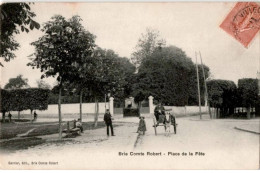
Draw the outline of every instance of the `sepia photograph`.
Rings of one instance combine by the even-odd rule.
[[[131,1],[111,2],[15,2],[2,1],[0,5],[0,34],[0,164],[0,170],[258,170],[260,166],[260,10],[260,2],[251,2],[135,2]]]

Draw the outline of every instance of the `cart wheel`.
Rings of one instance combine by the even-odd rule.
[[[174,125],[174,133],[176,134],[177,133],[176,122]]]
[[[153,120],[154,126],[153,126],[155,131],[155,135],[157,135],[156,124],[157,124],[154,117],[153,116]]]

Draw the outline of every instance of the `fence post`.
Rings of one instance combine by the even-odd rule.
[[[109,100],[109,108],[111,116],[115,115],[114,114],[114,100],[113,102],[114,98],[112,97],[110,97]]]
[[[153,113],[154,110],[153,105],[153,96],[150,96],[148,97],[149,101],[149,112],[150,114]]]

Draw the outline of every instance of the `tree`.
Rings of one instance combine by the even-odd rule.
[[[51,89],[51,86],[49,84],[42,80],[38,80],[36,81],[37,83],[38,88],[47,89]]]
[[[234,82],[233,81],[225,80],[211,80],[207,82],[209,102],[210,106],[216,108],[216,110],[217,118],[234,113],[234,109],[237,105],[237,99],[238,101],[237,94],[237,88]],[[219,115],[219,111],[220,109],[220,113]]]
[[[132,53],[131,61],[135,64],[137,68],[138,68],[146,57],[151,56],[151,55],[155,49],[159,46],[164,46],[166,42],[162,39],[160,39],[159,32],[158,30],[150,29],[152,28],[147,28],[146,31],[146,33],[141,35],[141,38],[139,39],[137,44],[135,48],[135,52]]]
[[[95,46],[94,41],[96,37],[89,32],[85,30],[81,23],[82,19],[78,16],[74,16],[67,20],[62,16],[58,15],[52,17],[51,20],[45,23],[41,31],[45,34],[32,44],[35,48],[34,58],[31,58],[32,62],[27,64],[33,68],[40,68],[43,73],[40,79],[47,77],[57,77],[57,81],[59,82],[59,97],[58,101],[59,123],[59,138],[61,139],[62,132],[61,119],[61,91],[64,83],[69,82],[73,83],[77,79],[76,77],[83,68],[86,63],[87,57],[91,55]]]
[[[247,78],[243,78],[245,79],[239,79],[238,82],[238,90],[239,94],[241,97],[241,105],[247,109],[247,118],[250,118],[250,108],[255,106],[258,100],[258,83],[257,79]]]
[[[156,99],[154,100],[160,101],[167,105],[183,106],[189,104],[190,100],[192,94],[196,93],[197,88],[196,81],[196,75],[195,66],[191,59],[187,57],[185,53],[181,49],[174,46],[170,46],[166,47],[160,48],[155,49],[153,53],[145,58],[139,68],[139,70],[136,76],[136,81],[133,86],[134,90],[133,94],[136,98],[141,93],[147,98],[150,94]],[[201,74],[201,78],[203,78],[202,73]]]
[[[35,21],[32,19],[36,16],[34,12],[32,12],[30,7],[30,3],[4,3],[0,5],[1,13],[1,27],[0,31],[1,35],[0,52],[0,57],[3,57],[5,61],[9,61],[15,57],[13,51],[17,50],[20,45],[17,42],[14,38],[14,34],[19,34],[21,29],[22,32],[29,32],[29,30],[33,30],[34,28],[39,29],[40,25]]]
[[[98,96],[101,96],[103,98],[104,94],[111,93],[112,96],[117,97],[120,99],[122,99],[126,93],[128,88],[127,85],[129,85],[128,80],[135,70],[135,67],[125,58],[120,57],[112,50],[106,50],[99,48],[97,48],[94,53],[95,61],[93,61],[94,65],[92,65],[93,70],[88,70],[92,73],[88,75],[93,77],[88,82],[88,84],[90,92],[94,95],[97,109],[98,111]],[[95,121],[95,126],[97,125],[98,113],[99,112],[96,112]]]
[[[8,90],[0,89],[1,92],[0,93],[1,100],[0,105],[1,103],[0,110],[2,113],[2,119],[4,123],[5,121],[5,113],[11,110],[11,104],[10,100],[11,96],[10,97],[10,92],[6,91]]]
[[[28,85],[28,79],[26,78],[22,78],[23,76],[21,75],[19,75],[15,78],[10,78],[8,83],[4,86],[4,89],[18,89],[31,87]]]

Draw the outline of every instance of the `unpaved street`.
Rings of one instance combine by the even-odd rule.
[[[234,129],[237,126],[250,126],[259,127],[259,119],[249,120],[222,119],[216,120],[210,120],[205,116],[200,121],[198,116],[177,118],[178,125],[176,134],[171,133],[170,137],[166,136],[163,126],[158,127],[158,134],[156,137],[154,133],[152,118],[146,117],[147,131],[145,135],[139,135],[135,133],[138,126],[138,118],[119,118],[114,121],[115,127],[115,137],[106,137],[106,128],[85,131],[82,135],[62,142],[57,142],[55,139],[58,135],[47,136],[52,140],[46,144],[36,146],[27,150],[20,150],[14,153],[10,153],[3,158],[4,167],[23,169],[53,169],[57,168],[62,169],[123,169],[259,169],[259,135]],[[8,161],[19,162],[20,165],[9,165]],[[28,164],[22,165],[21,160]],[[49,162],[57,163],[52,166]]]
[[[153,167],[159,167],[161,163],[166,162],[171,163],[170,167],[177,169],[184,169],[182,168],[190,169],[194,168],[219,169],[255,169],[259,168],[259,135],[233,129],[236,126],[243,126],[248,125],[260,128],[259,127],[259,120],[243,120],[225,119],[211,120],[205,117],[205,115],[201,121],[198,116],[195,117],[177,118],[177,134],[173,134],[173,128],[171,125],[171,137],[166,136],[163,126],[158,126],[157,131],[158,135],[156,136],[153,128],[151,119],[147,119],[148,130],[145,136],[140,136],[137,144],[136,151],[149,151],[162,152],[163,156],[156,159],[160,164],[153,165]],[[186,156],[182,156],[183,151],[188,154]],[[189,153],[193,153],[193,155],[189,155]],[[180,156],[177,156],[179,152]]]

